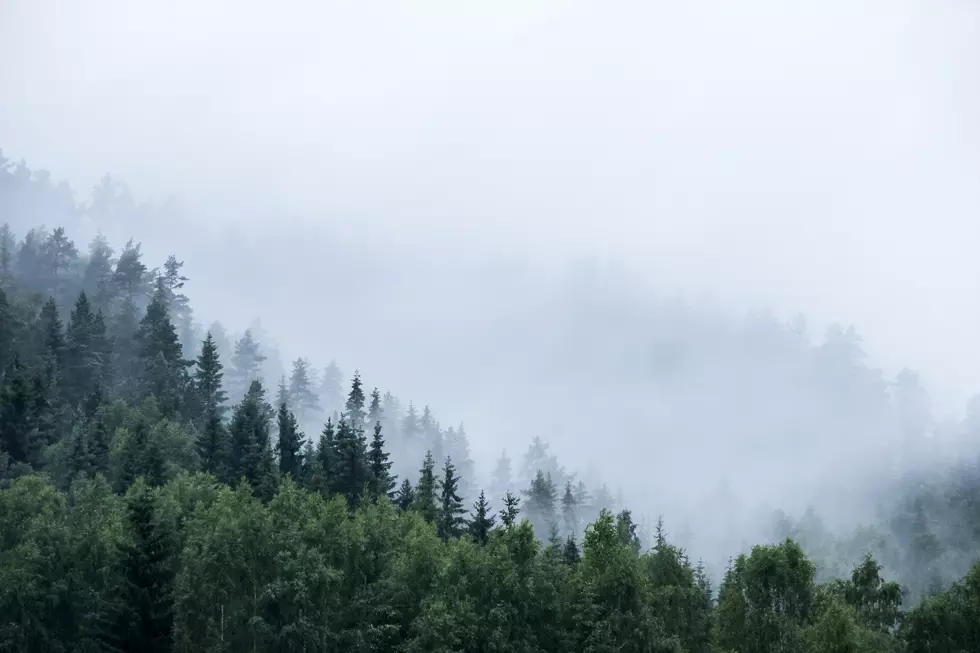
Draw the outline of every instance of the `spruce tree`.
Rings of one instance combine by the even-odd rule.
[[[193,363],[182,359],[182,348],[173,324],[170,319],[166,299],[166,293],[162,278],[158,278],[157,288],[140,323],[136,336],[139,356],[142,362],[142,388],[145,395],[153,395],[165,416],[171,416],[177,413],[186,387],[187,367]]]
[[[252,381],[246,394],[239,405],[235,407],[230,425],[231,449],[229,460],[230,474],[236,481],[244,477],[254,489],[258,487],[262,477],[266,454],[269,452],[269,417],[264,398],[264,389],[259,381]]]
[[[406,511],[412,508],[415,502],[415,492],[409,480],[408,479],[404,479],[398,491],[395,502],[399,510]]]
[[[465,520],[463,516],[466,512],[458,492],[460,478],[456,474],[456,470],[450,458],[446,458],[443,475],[439,483],[441,493],[440,500],[440,508],[437,529],[440,537],[445,541],[458,538],[464,531]]]
[[[435,522],[438,517],[439,511],[437,504],[437,484],[434,469],[434,462],[431,451],[427,451],[420,473],[419,481],[416,485],[413,509],[420,513],[427,522]]]
[[[499,512],[501,523],[504,527],[510,527],[516,524],[517,518],[519,514],[519,499],[511,491],[506,491],[503,501],[503,507]]]
[[[568,565],[576,565],[581,559],[581,554],[574,535],[568,535],[562,553],[562,561]]]
[[[319,392],[319,396],[321,404],[324,410],[330,412],[339,410],[343,401],[342,390],[343,376],[341,371],[335,361],[331,361],[324,370],[321,380]]]
[[[370,480],[370,470],[367,458],[367,448],[363,431],[343,419],[339,424],[336,436],[336,453],[337,457],[333,482],[333,491],[347,498],[348,504],[352,511],[359,505]]]
[[[410,401],[407,411],[402,420],[400,432],[404,442],[413,442],[419,431],[419,418],[413,403]]]
[[[392,464],[389,460],[389,455],[385,450],[385,441],[382,435],[381,421],[375,423],[372,439],[368,453],[368,459],[371,475],[371,494],[375,497],[386,496],[390,498],[396,485],[396,480],[390,472]]]
[[[562,499],[562,517],[563,525],[566,536],[571,536],[579,533],[579,525],[576,507],[577,503],[574,494],[570,481],[566,482],[564,495]]]
[[[42,307],[39,317],[40,327],[39,332],[41,340],[38,350],[42,367],[45,371],[47,382],[54,384],[58,383],[65,366],[66,343],[64,337],[64,330],[54,298],[49,298]]]
[[[556,521],[556,489],[550,475],[538,470],[530,486],[524,493],[526,497],[526,513],[535,530],[539,537],[543,537],[550,532],[552,526]]]
[[[174,552],[175,546],[165,527],[156,517],[156,501],[153,491],[143,483],[136,483],[126,495],[128,540],[122,548],[121,566],[124,581],[119,589],[121,593],[121,605],[125,607],[119,627],[124,644],[120,648],[125,651],[139,651],[143,653],[168,653],[172,650],[173,608],[172,588],[175,575]]]
[[[384,416],[383,412],[380,392],[376,386],[371,393],[371,400],[367,415],[368,423],[376,424],[382,421]]]
[[[365,398],[359,373],[356,369],[355,371],[350,390],[345,407],[346,414],[346,418],[354,428],[358,428],[363,425],[366,414],[364,410]]]
[[[35,402],[33,395],[35,390],[27,371],[15,357],[13,366],[7,373],[0,391],[0,452],[5,453],[13,463],[29,464],[35,457],[36,450],[40,448],[40,443],[36,441],[36,417],[33,410]]]
[[[299,431],[298,423],[294,415],[288,408],[285,402],[279,404],[278,419],[279,439],[277,445],[279,456],[279,474],[283,478],[290,474],[296,482],[300,480],[302,464],[301,453],[304,441],[303,435]]]
[[[469,532],[479,544],[486,545],[495,522],[495,517],[489,511],[490,507],[483,490],[481,490],[478,500],[474,503],[473,512],[473,518],[468,527]]]
[[[335,476],[337,465],[338,453],[335,438],[335,431],[332,420],[328,419],[321,434],[317,447],[315,457],[315,464],[311,465],[310,485],[313,490],[319,492],[322,496],[326,496],[332,491],[335,484]]]
[[[314,415],[320,411],[320,404],[318,396],[313,390],[313,381],[311,377],[310,364],[306,359],[299,357],[293,363],[289,383],[289,393],[290,405],[300,422],[304,423]]]
[[[251,330],[247,329],[241,338],[236,342],[228,371],[228,379],[229,389],[233,398],[241,397],[251,386],[251,382],[260,380],[261,367],[266,358],[261,352],[260,347]]]
[[[223,370],[215,340],[209,330],[204,340],[197,360],[193,386],[195,397],[194,405],[197,413],[196,420],[199,425],[197,450],[202,470],[213,475],[219,480],[228,482],[232,480],[228,473],[230,446],[229,436],[224,421],[224,415],[227,410],[225,403],[227,398],[222,386]]]
[[[62,377],[64,398],[73,406],[91,391],[100,377],[103,364],[102,357],[104,348],[95,341],[95,316],[92,311],[84,290],[79,295],[70,316],[65,335],[65,366]]]

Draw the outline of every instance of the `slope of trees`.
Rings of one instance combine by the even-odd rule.
[[[308,359],[298,359],[278,396],[267,389],[262,338],[250,329],[232,343],[219,327],[198,333],[175,256],[157,270],[145,265],[139,245],[130,241],[118,254],[101,238],[84,253],[61,230],[32,229],[19,238],[6,226],[0,232],[0,638],[0,651],[663,651],[683,652],[980,651],[980,565],[951,586],[941,573],[944,555],[976,560],[976,539],[948,546],[929,518],[939,507],[975,528],[976,486],[964,480],[954,500],[940,500],[940,489],[908,494],[911,506],[883,537],[911,542],[896,561],[871,537],[851,543],[855,565],[829,570],[820,562],[827,539],[816,524],[783,519],[776,543],[756,546],[734,558],[715,589],[707,571],[671,539],[662,522],[648,533],[604,486],[590,487],[560,463],[539,437],[513,466],[505,453],[485,489],[474,476],[465,427],[442,428],[433,411],[369,388],[356,371],[344,398],[333,362],[320,379]],[[914,582],[891,583],[872,551],[890,568],[915,571]]]

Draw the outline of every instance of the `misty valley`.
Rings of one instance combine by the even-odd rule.
[[[451,424],[421,397],[410,398],[345,356],[345,342],[330,341],[338,359],[282,355],[276,334],[236,317],[201,323],[215,309],[191,298],[197,282],[219,288],[246,267],[264,269],[261,292],[245,282],[238,303],[264,296],[289,323],[290,300],[328,303],[325,321],[349,324],[377,320],[374,368],[417,333],[330,295],[299,295],[276,271],[288,261],[202,237],[184,253],[170,234],[194,229],[164,206],[140,203],[108,178],[81,202],[67,185],[0,156],[0,652],[343,652],[974,653],[980,651],[980,414],[972,404],[961,421],[936,421],[914,371],[887,381],[865,361],[856,331],[833,326],[823,340],[812,344],[803,323],[756,317],[743,320],[631,291],[586,274],[560,287],[535,287],[498,322],[474,306],[473,341],[445,342],[451,363],[411,359],[420,377],[450,374],[445,395],[460,398]],[[322,264],[339,287],[363,274],[396,277],[377,248],[335,251]],[[330,326],[297,318],[295,328],[310,342]],[[315,260],[300,242],[289,255]],[[112,241],[103,234],[128,231],[134,238]]]

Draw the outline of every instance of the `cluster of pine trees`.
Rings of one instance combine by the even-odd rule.
[[[128,243],[118,255],[99,237],[82,256],[62,229],[29,231],[19,242],[6,226],[0,232],[0,651],[668,651],[677,652],[980,651],[980,565],[961,581],[914,606],[870,555],[843,579],[819,581],[815,565],[793,539],[754,548],[733,560],[715,592],[706,571],[669,540],[662,524],[647,536],[603,486],[592,491],[560,467],[545,443],[535,438],[514,481],[505,455],[485,492],[476,485],[463,426],[442,430],[429,410],[401,409],[392,394],[368,393],[356,372],[344,399],[336,365],[328,367],[318,392],[307,360],[299,359],[273,399],[267,396],[259,342],[248,330],[231,349],[212,331],[197,339],[179,260],[171,256],[159,271],[146,268],[138,244]],[[318,417],[325,418],[317,439],[305,435]],[[388,448],[388,433],[397,437],[397,456]]]

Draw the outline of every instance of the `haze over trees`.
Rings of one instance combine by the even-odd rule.
[[[798,327],[765,321],[739,327],[679,309],[655,336],[651,376],[671,379],[651,401],[682,404],[696,396],[679,390],[696,382],[716,415],[731,416],[731,445],[707,436],[702,411],[690,410],[669,441],[635,439],[617,476],[579,470],[556,452],[544,425],[553,406],[545,394],[536,418],[525,420],[525,447],[501,453],[492,432],[444,422],[424,398],[401,399],[352,367],[310,356],[283,357],[259,323],[239,331],[214,323],[204,330],[195,316],[211,313],[188,298],[194,285],[177,252],[154,267],[138,241],[75,243],[68,228],[45,223],[143,212],[107,182],[82,206],[47,177],[3,159],[0,179],[0,292],[0,651],[336,651],[363,650],[436,651],[964,651],[979,646],[980,467],[974,458],[947,459],[942,448],[980,433],[974,412],[958,425],[935,425],[914,374],[906,371],[890,385],[863,363],[857,334],[841,328],[813,347]],[[664,509],[683,494],[727,505],[698,448],[744,446],[748,427],[755,426],[761,453],[783,448],[869,501],[866,524],[851,524],[822,510],[786,505],[782,496],[745,495],[768,522],[757,543],[720,537],[725,524],[701,540],[697,528],[722,513],[688,514],[698,506],[679,500],[664,522],[632,504],[631,475],[642,466],[671,489],[655,499]],[[585,428],[573,433],[579,446],[596,453],[608,446],[609,429],[622,433],[635,402],[621,368],[607,363],[639,346],[639,332],[619,323],[620,352],[607,343],[584,347],[586,336],[608,331],[614,312],[591,310],[589,302],[610,303],[583,283],[578,350],[598,359],[578,372],[612,371],[603,397],[578,398]],[[729,479],[786,473],[767,452],[755,464],[730,468]],[[788,405],[763,408],[755,389],[790,384]],[[671,469],[656,457],[658,444],[688,456],[685,469]],[[473,454],[478,438],[496,453],[479,468]],[[500,407],[500,422],[516,421],[523,408]],[[721,565],[696,553],[716,554],[719,541],[729,545]],[[825,415],[811,433],[799,415]],[[560,346],[537,359],[561,358]],[[792,423],[789,444],[777,434]],[[845,446],[865,431],[858,448]]]

